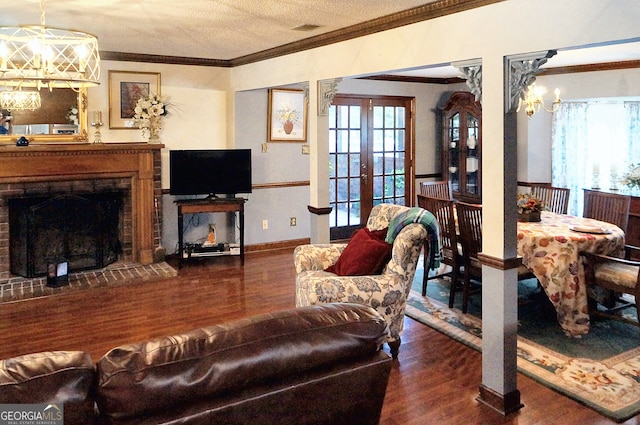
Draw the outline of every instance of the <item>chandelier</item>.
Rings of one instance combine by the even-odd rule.
[[[0,85],[7,87],[34,87],[38,89],[45,87],[50,89],[57,88],[71,88],[76,89],[99,85],[100,63],[97,39],[95,36],[82,32],[45,26],[44,0],[40,0],[41,16],[40,25],[13,27],[0,27]]]
[[[548,112],[552,113],[557,111],[561,102],[559,89],[557,87],[554,91],[555,97],[550,109],[545,106],[543,96],[546,92],[545,87],[539,87],[534,83],[527,88],[526,93],[523,98],[520,98],[518,107],[516,113],[520,110],[523,104],[525,105],[525,111],[529,118],[536,112],[540,111],[541,108]]]
[[[40,93],[37,91],[6,90],[8,91],[0,91],[0,108],[12,111],[17,110],[34,110],[41,107],[41,100]]]

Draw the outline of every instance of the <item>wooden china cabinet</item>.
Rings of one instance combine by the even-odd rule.
[[[454,92],[440,107],[440,132],[442,139],[442,170],[443,180],[450,180],[453,198],[465,202],[481,204],[481,122],[482,115],[481,104],[475,100],[474,94],[467,92]]]

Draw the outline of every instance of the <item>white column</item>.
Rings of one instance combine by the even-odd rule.
[[[309,82],[309,115],[308,142],[310,146],[310,207],[318,209],[328,208],[329,204],[329,198],[328,187],[329,177],[328,128],[328,118],[325,116],[318,116],[317,88],[318,86],[317,81],[313,80]],[[317,214],[310,212],[310,233],[311,243],[328,243],[330,239],[329,228],[329,216],[326,214]]]
[[[516,218],[517,148],[514,116],[505,117],[504,104],[505,83],[503,57],[483,57],[482,123],[483,175],[483,256],[491,261],[483,261],[482,298],[483,335],[482,342],[482,382],[478,400],[505,414],[522,408],[517,385],[516,351],[517,347],[517,269],[511,268],[517,255]]]

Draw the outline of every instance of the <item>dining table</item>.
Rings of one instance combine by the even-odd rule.
[[[535,275],[544,291],[556,310],[559,323],[567,336],[579,337],[588,333],[590,322],[584,262],[583,252],[587,252],[619,257],[624,255],[625,236],[623,231],[613,224],[593,219],[542,211],[540,222],[517,222],[517,251],[524,265]]]

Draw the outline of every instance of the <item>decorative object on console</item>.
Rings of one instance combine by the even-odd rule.
[[[45,22],[44,0],[40,0],[40,25],[25,25],[17,27],[0,27],[0,45],[4,47],[0,53],[0,62],[2,69],[0,80],[5,87],[15,87],[58,88],[72,88],[76,89],[98,85],[100,74],[100,59],[97,38],[90,34],[74,30],[46,27]]]
[[[305,142],[306,138],[307,104],[304,90],[298,89],[270,89],[269,94],[268,117],[268,142]]]
[[[640,163],[638,164],[634,164],[630,165],[629,170],[623,177],[622,183],[632,189],[640,189]]]
[[[109,129],[132,129],[139,128],[135,120],[135,108],[138,101],[141,97],[149,97],[152,93],[161,94],[161,73],[153,73],[122,71],[109,71]]]
[[[53,259],[47,262],[47,286],[52,287],[58,287],[66,285],[69,283],[68,272],[69,271],[68,260],[61,258]]]
[[[140,97],[137,101],[134,110],[134,117],[136,124],[142,131],[142,135],[150,143],[159,143],[159,134],[162,128],[162,117],[168,115],[166,99],[158,94],[151,94],[147,96]]]
[[[533,196],[529,193],[524,193],[517,196],[518,220],[528,222],[537,222],[541,221],[540,213],[545,207],[543,202],[539,199]]]
[[[102,119],[102,115],[101,111],[94,111],[92,115],[93,117],[91,124],[95,128],[94,139],[94,143],[98,144],[102,142],[101,137],[101,133],[100,128],[103,124]]]

